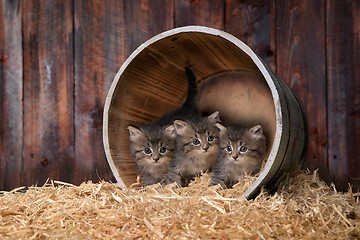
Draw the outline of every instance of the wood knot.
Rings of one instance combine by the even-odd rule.
[[[40,161],[43,166],[44,166],[48,165],[48,161],[47,156],[46,158],[45,156],[41,158],[41,161]]]

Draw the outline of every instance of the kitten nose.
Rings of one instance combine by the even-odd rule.
[[[203,147],[202,145],[202,149],[206,151],[210,148],[209,147],[208,145],[204,145]]]
[[[238,157],[238,155],[234,155],[231,157],[233,157],[235,161]]]
[[[153,159],[156,163],[159,159],[159,156],[154,156]]]

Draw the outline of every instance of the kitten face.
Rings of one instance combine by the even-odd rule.
[[[242,171],[246,172],[249,174],[258,172],[265,157],[266,145],[266,140],[261,126],[257,125],[249,129],[243,128],[239,128],[231,127],[226,128],[219,124],[215,125],[220,129],[220,155],[223,160],[237,165],[241,167]]]
[[[219,121],[218,112],[215,113],[206,118],[199,119],[186,121],[180,120],[175,120],[174,125],[179,142],[183,145],[183,151],[189,156],[194,155],[198,155],[203,154],[208,155],[218,151],[219,133],[218,129],[215,127],[215,123]]]
[[[138,128],[130,126],[128,128],[130,136],[130,152],[132,157],[135,161],[139,168],[143,171],[148,172],[152,175],[155,174],[155,175],[165,171],[166,172],[169,164],[172,159],[175,146],[175,131],[173,125],[165,126],[166,127],[155,126]]]

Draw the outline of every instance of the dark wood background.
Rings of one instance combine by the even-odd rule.
[[[105,157],[102,142],[102,113],[106,95],[113,78],[123,62],[140,44],[156,34],[176,27],[188,25],[203,25],[227,31],[242,40],[270,65],[275,72],[286,82],[297,95],[304,108],[308,122],[309,142],[305,165],[312,170],[319,168],[320,175],[327,182],[335,182],[338,188],[346,189],[350,180],[358,190],[360,186],[360,106],[360,14],[360,1],[354,0],[187,0],[53,0],[1,0],[0,15],[0,190],[8,190],[25,185],[43,184],[48,178],[77,184],[90,179],[95,182],[100,179],[114,181]]]

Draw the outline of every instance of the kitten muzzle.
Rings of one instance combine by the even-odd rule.
[[[205,152],[206,151],[209,149],[209,146],[207,145],[203,145],[202,148]]]

